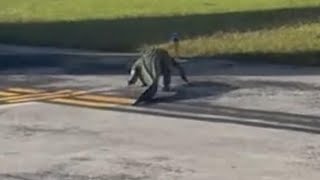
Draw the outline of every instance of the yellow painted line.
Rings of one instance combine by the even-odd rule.
[[[85,101],[72,99],[60,98],[56,98],[58,99],[54,99],[48,100],[51,102],[67,104],[72,105],[83,106],[99,108],[107,108],[119,106],[120,105],[108,103],[94,102]]]
[[[63,91],[59,91],[48,93],[31,94],[19,96],[3,98],[0,98],[0,101],[6,101],[8,103],[17,103],[22,102],[35,101],[42,100],[59,97],[67,95],[68,95],[69,97],[72,92],[71,90],[61,90]]]
[[[32,89],[26,88],[9,88],[8,91],[20,93],[28,93],[26,94],[35,93],[40,93],[45,91],[43,90]]]
[[[15,96],[5,97],[4,98],[0,98],[0,101],[10,101],[24,99],[35,98],[54,95],[57,94],[61,94],[70,93],[68,94],[72,93],[72,90],[59,90],[61,91],[50,92],[36,93],[28,94],[24,94]]]
[[[111,103],[126,105],[130,105],[135,103],[136,100],[135,99],[119,97],[112,96],[94,95],[80,95],[82,96],[77,96],[74,98],[84,100],[95,101]]]
[[[68,90],[63,90],[52,92],[47,92],[44,90],[25,88],[10,88],[7,90],[11,92],[0,91],[0,97],[1,93],[7,97],[0,98],[0,101],[4,101],[8,103],[20,103],[34,101],[39,101],[54,102],[75,105],[79,106],[98,107],[103,108],[112,107],[120,105],[130,105],[134,104],[136,100],[131,98],[119,97],[107,95],[90,95],[88,91],[74,91],[67,89]]]
[[[20,94],[8,92],[4,91],[0,91],[0,96],[15,96]]]
[[[72,92],[70,89],[68,93],[67,91],[69,90],[65,90],[63,91],[52,93],[50,94],[49,92],[47,95],[37,96],[29,98],[13,100],[7,101],[9,103],[19,103],[33,101],[42,101],[40,100],[47,101],[52,99],[65,98],[69,98],[75,96],[80,95],[84,93],[88,93],[85,91],[76,91]]]
[[[53,93],[43,92],[45,93],[40,93],[24,94],[15,96],[11,96],[2,98],[0,98],[0,101],[8,101],[12,100],[25,99],[37,97],[46,96],[51,94]]]

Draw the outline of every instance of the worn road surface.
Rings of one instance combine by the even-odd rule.
[[[318,180],[320,176],[320,68],[246,63],[240,63],[224,60],[196,60],[182,63],[189,75],[193,85],[186,87],[178,77],[173,78],[174,93],[169,96],[161,92],[154,102],[136,107],[128,106],[118,106],[110,108],[92,108],[59,104],[42,101],[34,101],[8,104],[4,100],[0,106],[0,180],[7,180],[158,180],[206,180],[219,179],[232,180],[237,179],[242,180],[299,180],[303,179]],[[69,89],[83,91],[101,92],[126,87],[128,60],[133,55],[115,55],[95,54],[70,51],[66,54],[58,50],[47,50],[40,54],[33,50],[31,54],[28,50],[17,52],[3,48],[0,65],[0,90],[4,91],[9,88],[18,87],[53,90]]]

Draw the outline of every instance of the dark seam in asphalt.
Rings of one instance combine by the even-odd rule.
[[[313,126],[309,122],[302,125],[296,122],[288,123],[277,124],[277,125],[271,123],[282,123],[278,121],[270,121],[270,123],[265,120],[258,118],[255,120],[261,120],[258,122],[250,122],[241,120],[237,120],[223,119],[223,117],[219,118],[211,117],[203,117],[197,116],[197,114],[208,115],[222,115],[220,114],[207,113],[184,111],[175,111],[174,109],[168,110],[161,109],[156,107],[150,107],[137,106],[141,108],[141,109],[119,107],[115,107],[103,108],[86,106],[70,105],[61,103],[51,102],[47,102],[53,104],[58,104],[62,105],[80,107],[84,107],[92,109],[105,110],[130,113],[141,114],[156,116],[166,117],[171,118],[175,118],[187,120],[200,121],[216,123],[221,123],[236,124],[240,125],[257,127],[274,129],[287,130],[315,134],[320,134],[320,126]],[[236,118],[240,116],[231,116],[227,114],[224,114],[224,116],[229,116],[227,117]],[[163,110],[161,112],[155,112],[151,110]],[[187,115],[182,113],[185,112],[190,113]],[[320,117],[313,117],[319,119],[320,121]],[[294,116],[294,114],[290,114],[288,115]],[[267,113],[274,113],[272,112],[264,112]],[[298,125],[301,127],[294,126]],[[164,113],[163,111],[168,111]],[[192,115],[189,114],[192,113]]]

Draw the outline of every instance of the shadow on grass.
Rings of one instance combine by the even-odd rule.
[[[19,23],[0,23],[0,42],[5,43],[37,45],[97,49],[112,51],[133,51],[145,44],[161,43],[167,41],[172,32],[178,32],[185,38],[189,38],[219,32],[231,32],[235,31],[239,32],[273,28],[285,25],[293,25],[303,23],[317,22],[320,18],[320,7],[306,7],[302,8],[294,8],[271,10],[240,12],[220,13],[166,17],[148,17],[130,18],[110,20],[87,20],[71,22],[41,22]]]

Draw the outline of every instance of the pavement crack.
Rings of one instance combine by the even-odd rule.
[[[14,130],[12,131],[17,133],[14,134],[21,134],[24,136],[32,136],[38,133],[42,133],[59,134],[82,134],[99,135],[100,133],[101,132],[91,130],[83,129],[76,127],[58,128],[52,128],[37,126],[18,125],[10,126],[12,127],[10,128]]]
[[[32,180],[34,179],[30,179],[19,175],[5,174],[0,174],[0,178],[6,178],[6,180]]]
[[[56,173],[48,171],[44,171],[46,172],[28,173],[8,174],[0,174],[0,178],[7,178],[4,180],[111,180],[109,179],[116,180],[143,180],[150,179],[150,177],[148,176],[143,175],[139,176],[134,176],[129,174],[123,173],[107,175],[94,176],[90,175],[79,175],[63,173]]]

